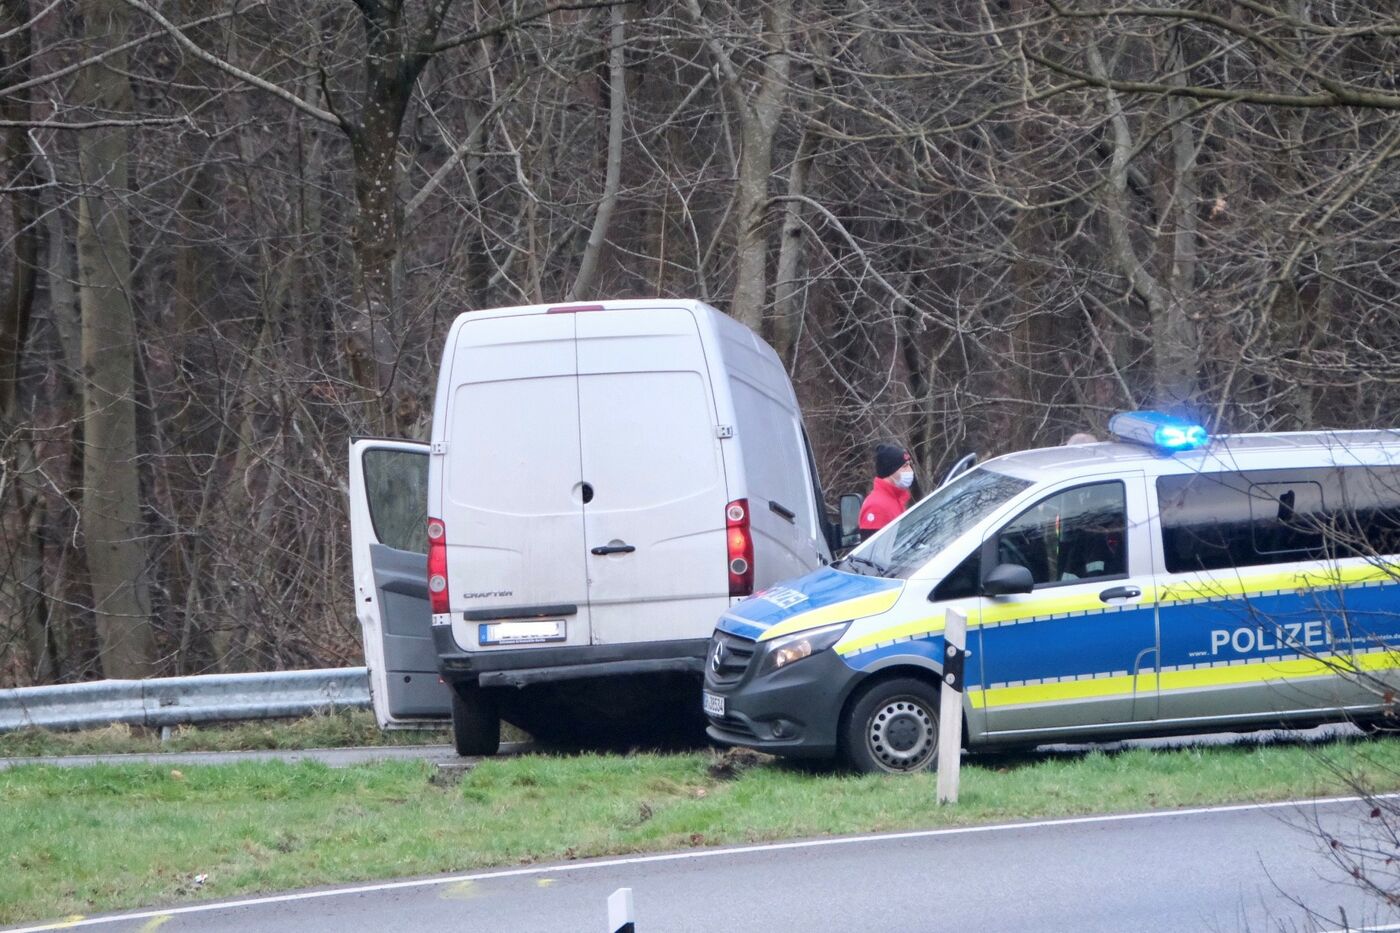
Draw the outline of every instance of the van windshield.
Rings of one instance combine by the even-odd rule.
[[[901,579],[906,578],[954,540],[997,508],[1030,486],[1032,482],[978,468],[964,474],[925,499],[898,519],[893,533],[883,535],[873,545],[860,547],[852,555],[853,562],[885,577]]]

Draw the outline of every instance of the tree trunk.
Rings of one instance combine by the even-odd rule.
[[[352,233],[355,318],[348,332],[346,349],[369,422],[389,436],[402,434],[414,415],[397,404],[394,386],[405,338],[398,286],[403,206],[399,199],[400,177],[398,142],[404,116],[418,74],[427,59],[416,60],[408,48],[403,10],[398,3],[361,5],[366,45],[364,90],[359,118],[348,129],[355,169],[354,189],[357,208]]]
[[[1112,154],[1104,195],[1111,256],[1134,292],[1147,308],[1151,320],[1154,357],[1154,404],[1166,408],[1176,408],[1191,404],[1198,394],[1197,351],[1194,328],[1187,315],[1184,296],[1175,294],[1158,280],[1141,260],[1132,241],[1129,225],[1128,186],[1128,164],[1134,148],[1130,129],[1116,92],[1106,89],[1112,137]],[[1191,164],[1183,166],[1179,144],[1174,156],[1174,167],[1180,191],[1194,191],[1194,180],[1182,172],[1194,169],[1194,148],[1189,146]],[[1187,269],[1194,278],[1194,252],[1187,253],[1178,241],[1174,253],[1177,279],[1185,283]],[[1091,44],[1088,57],[1095,76],[1107,73],[1097,48]],[[1186,232],[1194,248],[1194,220]],[[1194,199],[1189,209],[1195,211]]]
[[[130,232],[125,199],[128,186],[128,131],[119,125],[80,132],[79,158],[82,193],[78,203],[79,297],[81,316],[84,468],[81,521],[91,582],[101,662],[105,676],[119,678],[150,676],[155,670],[155,649],[142,522],[136,441],[135,372],[136,338],[131,286]],[[132,93],[126,73],[127,55],[121,51],[82,71],[81,96],[94,117],[118,117],[132,112]],[[93,55],[129,39],[128,7],[119,0],[83,0],[86,54]]]
[[[625,31],[622,6],[618,5],[610,8],[609,96],[610,100],[606,176],[604,190],[576,277],[566,296],[566,300],[573,301],[590,293],[595,289],[600,258],[608,233],[611,218],[617,203],[620,182],[623,145],[623,126],[626,104],[624,57]]]
[[[706,42],[719,67],[721,81],[739,116],[740,132],[734,219],[736,226],[735,248],[736,260],[735,286],[729,314],[756,331],[761,331],[766,303],[768,247],[764,221],[769,199],[768,186],[772,168],[773,141],[783,113],[790,59],[788,47],[792,0],[775,0],[764,6],[761,42],[763,48],[762,64],[751,94],[724,40],[705,21],[698,0],[687,0],[691,18],[707,33]]]
[[[25,128],[13,125],[5,134],[4,161],[13,228],[13,256],[0,310],[0,489],[12,482],[13,505],[0,501],[0,515],[13,515],[0,539],[0,630],[21,633],[29,672],[32,681],[42,683],[53,679],[53,662],[47,637],[40,541],[43,505],[36,479],[34,449],[27,430],[21,429],[19,386],[35,295],[40,242],[38,174],[34,169],[35,154]],[[30,19],[29,0],[0,1],[0,33],[8,37],[0,45],[0,81],[15,84],[29,78],[32,46],[30,29],[20,27]],[[29,102],[23,94],[0,98],[0,117],[18,123],[31,119]]]
[[[775,293],[770,342],[790,370],[796,355],[796,342],[805,302],[806,287],[799,279],[804,258],[806,241],[802,199],[806,195],[807,180],[817,147],[814,134],[803,129],[789,174],[785,207],[774,285]]]

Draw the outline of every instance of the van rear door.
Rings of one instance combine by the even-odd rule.
[[[568,314],[577,321],[578,413],[583,481],[587,488],[583,506],[592,640],[595,644],[705,638],[730,603],[725,531],[726,485],[712,385],[696,321],[687,309],[658,307]]]
[[[438,681],[437,656],[430,634],[431,621],[426,580],[426,499],[429,456],[427,444],[394,440],[352,440],[350,447],[349,472],[352,559],[357,616],[360,621],[376,719],[382,728],[425,726],[439,727],[450,715],[450,689]]]
[[[434,481],[440,484],[441,519],[445,527],[449,593],[455,639],[464,650],[499,650],[538,645],[586,645],[590,642],[584,518],[585,489],[580,468],[578,383],[574,345],[576,313],[470,318],[460,329],[446,379],[449,390],[444,447],[435,457]]]

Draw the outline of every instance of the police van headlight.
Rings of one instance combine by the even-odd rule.
[[[774,640],[768,644],[762,670],[764,672],[777,670],[817,653],[829,649],[839,641],[851,624],[850,620],[849,621],[821,627]]]

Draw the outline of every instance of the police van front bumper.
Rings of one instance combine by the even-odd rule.
[[[839,718],[843,706],[860,676],[832,649],[822,651],[777,670],[765,670],[766,646],[722,632],[716,632],[706,659],[704,690],[724,700],[724,715],[707,714],[709,737],[718,743],[750,747],[774,754],[795,757],[832,757],[837,751]],[[747,653],[747,664],[724,663],[724,658],[742,657]],[[718,672],[714,662],[716,645],[723,645]]]

